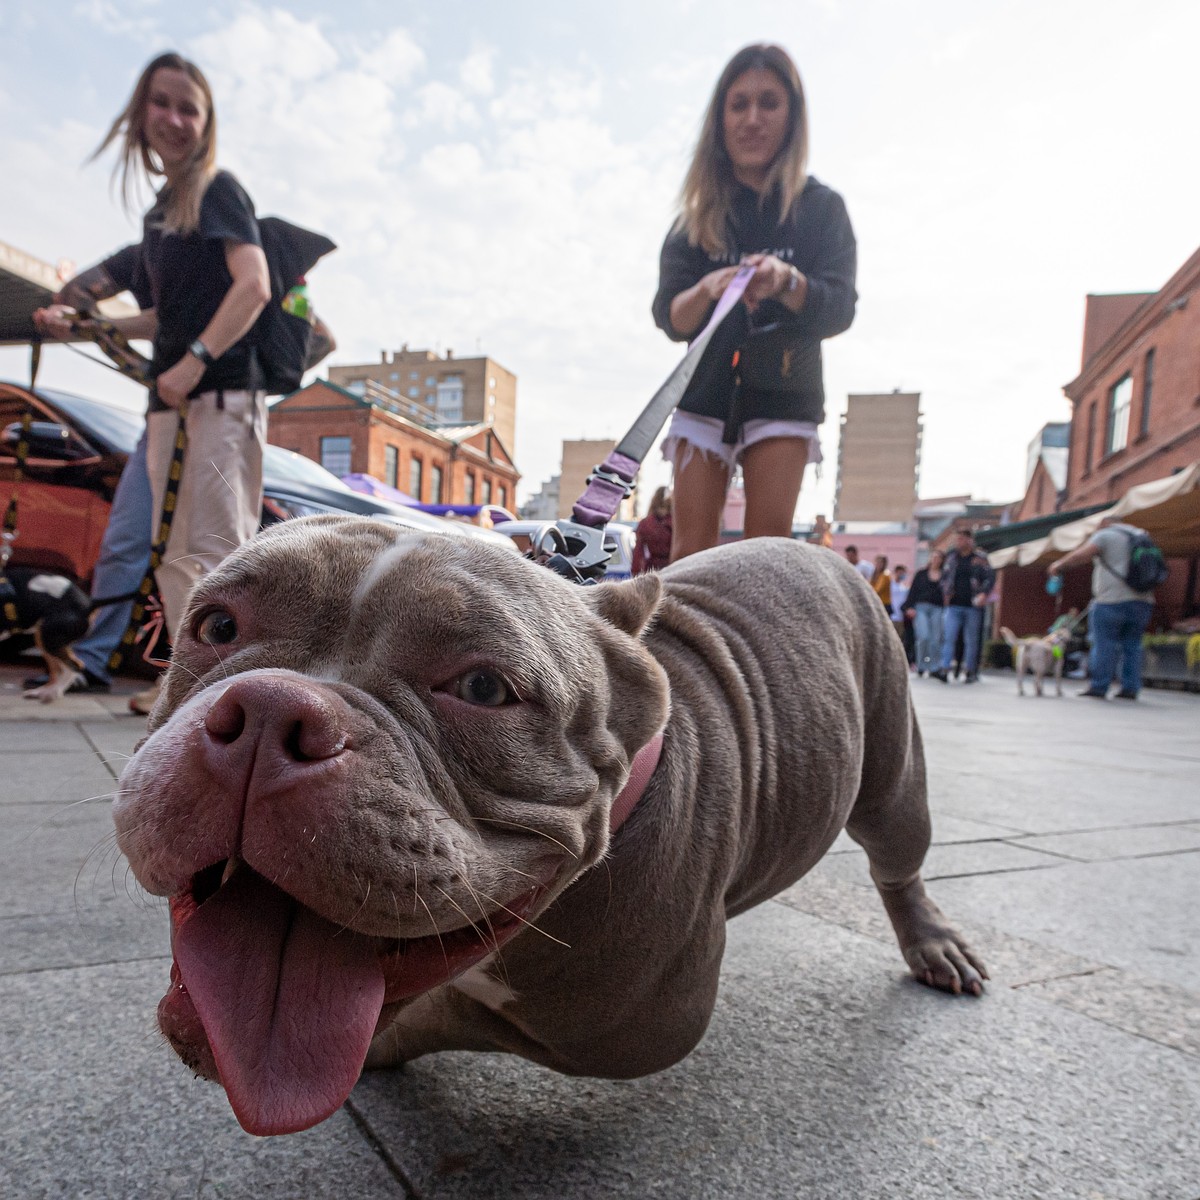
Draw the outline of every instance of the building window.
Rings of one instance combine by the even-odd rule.
[[[389,380],[394,382],[399,380],[400,376],[398,372],[392,372],[389,376]]]
[[[447,375],[437,385],[436,407],[439,420],[449,423],[457,423],[463,421],[463,402],[464,394],[462,375]]]
[[[426,387],[433,387],[436,385],[437,381],[436,377],[432,376],[426,376],[425,383]]]
[[[396,489],[398,477],[398,447],[389,444],[385,446],[385,463],[384,468],[385,482],[390,486]]]
[[[423,470],[422,461],[415,456],[410,459],[410,475],[408,492],[419,503],[422,499],[422,478]]]
[[[443,479],[443,472],[441,466],[433,465],[431,468],[431,474],[430,503],[435,504],[439,504],[443,503],[442,491]]]
[[[1035,503],[1036,515],[1040,515],[1043,511],[1044,489],[1044,475],[1038,474],[1035,498]]]
[[[320,438],[320,460],[323,467],[340,478],[351,473],[352,439],[345,436],[329,436]]]
[[[414,385],[409,387],[408,392],[409,397],[415,399],[420,396],[420,388]]]
[[[1130,411],[1133,389],[1132,375],[1127,373],[1110,389],[1109,396],[1105,448],[1106,454],[1112,454],[1124,449],[1128,441]]]
[[[1149,433],[1154,371],[1155,365],[1155,348],[1150,348],[1146,353],[1144,360],[1142,400],[1139,428],[1139,437],[1146,437]]]
[[[472,472],[467,472],[465,476],[464,495],[465,493],[465,504],[470,505],[475,505],[476,477]]]
[[[1090,473],[1093,465],[1093,450],[1095,439],[1095,427],[1096,405],[1094,402],[1089,408],[1087,416],[1084,467],[1084,474]]]
[[[505,485],[499,484],[498,491],[497,502],[499,506],[507,510],[508,508],[507,489]]]
[[[490,504],[492,500],[492,482],[490,478],[484,478],[482,485],[482,504]]]

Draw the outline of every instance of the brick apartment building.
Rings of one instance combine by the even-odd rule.
[[[381,351],[380,362],[331,366],[328,371],[329,381],[351,392],[361,393],[367,383],[371,382],[429,411],[432,421],[452,425],[492,425],[509,454],[515,453],[516,396],[517,376],[487,356],[456,358],[449,348],[443,357],[428,349],[410,350],[406,344],[398,352]]]
[[[400,397],[368,383],[356,392],[321,379],[285,398],[272,407],[268,425],[268,440],[320,463],[336,475],[368,474],[426,504],[495,504],[514,512],[519,474],[499,433],[491,424],[434,425],[436,415],[416,402],[402,403]]]

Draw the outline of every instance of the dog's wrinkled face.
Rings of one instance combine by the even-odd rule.
[[[508,552],[480,541],[408,534],[363,518],[317,517],[278,525],[233,555],[195,588],[149,735],[123,773],[114,812],[119,842],[143,888],[170,898],[175,965],[158,1019],[187,1065],[223,1083],[241,1123],[254,1133],[287,1132],[314,1124],[339,1106],[358,1077],[371,1038],[401,1002],[449,980],[518,933],[607,849],[609,808],[636,753],[666,721],[666,677],[637,639],[657,605],[661,587],[652,575],[627,584],[580,588]]]

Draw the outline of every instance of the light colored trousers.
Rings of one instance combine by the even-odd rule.
[[[262,500],[262,462],[267,416],[264,394],[245,391],[205,392],[187,402],[187,442],[183,470],[168,546],[156,574],[169,635],[175,640],[191,586],[258,531]],[[178,421],[175,409],[147,415],[147,467],[153,494],[155,540],[164,499]]]

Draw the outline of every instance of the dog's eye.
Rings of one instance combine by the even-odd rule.
[[[198,641],[212,645],[226,645],[236,640],[238,633],[237,623],[231,614],[222,610],[216,610],[208,613],[202,618],[196,628],[195,636]]]
[[[454,688],[455,694],[461,699],[468,703],[480,706],[498,707],[516,699],[510,686],[498,673],[488,670],[480,669],[469,672],[458,680]]]

